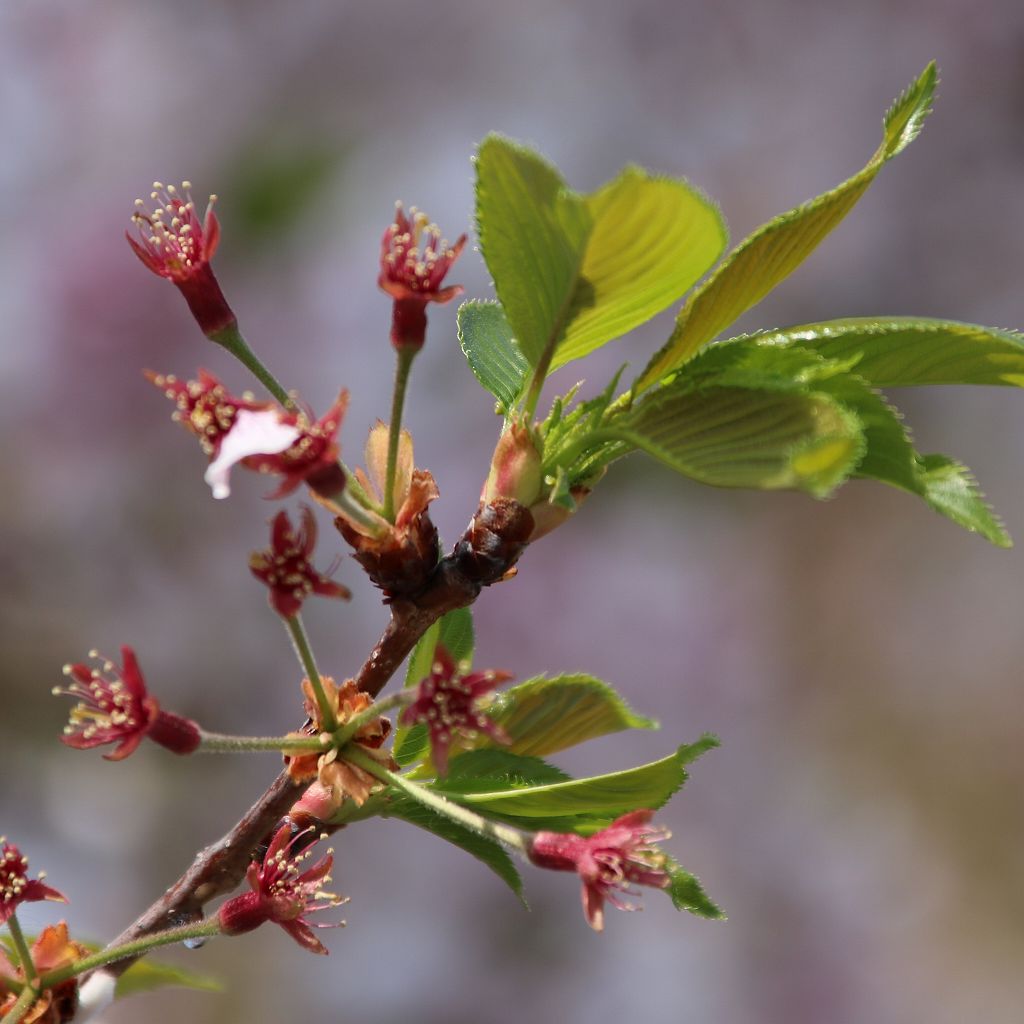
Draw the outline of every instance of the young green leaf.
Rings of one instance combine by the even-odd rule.
[[[861,171],[836,188],[768,222],[738,245],[703,285],[691,295],[678,316],[675,327],[666,345],[656,353],[631,389],[634,395],[646,390],[683,363],[795,270],[862,197],[884,164],[901,151],[917,135],[931,107],[937,76],[934,61],[892,106],[884,119],[882,144]]]
[[[644,451],[683,475],[714,486],[768,489],[800,489],[819,497],[827,495],[853,472],[865,449],[862,432],[856,417],[828,395],[790,381],[790,391],[777,387],[712,387],[695,391],[690,380],[681,379],[661,388],[600,431]]]
[[[461,848],[485,864],[506,883],[525,906],[521,877],[506,851],[495,841],[479,834],[433,811],[403,794],[395,793],[385,812],[385,816],[396,817],[432,833]]]
[[[614,816],[639,807],[658,809],[681,787],[688,776],[684,766],[709,749],[718,745],[717,738],[707,735],[695,744],[681,746],[674,754],[655,762],[635,768],[585,779],[564,781],[527,787],[504,788],[481,792],[473,785],[460,793],[452,783],[445,783],[445,790],[467,805],[511,820],[522,816],[534,819],[555,816],[607,814]]]
[[[482,141],[477,158],[477,224],[481,250],[494,281],[497,295],[523,357],[542,374],[588,353],[641,324],[678,299],[714,263],[725,244],[725,230],[717,208],[685,181],[655,177],[629,166],[616,179],[588,196],[571,191],[555,168],[532,151],[494,134]]]
[[[636,715],[610,686],[591,676],[583,674],[568,674],[550,678],[539,676],[499,693],[487,709],[487,715],[501,726],[511,738],[511,744],[503,749],[515,754],[544,756],[606,734],[631,728],[654,729],[658,725],[653,720]],[[490,747],[494,744],[482,735],[474,740],[453,742],[452,751]]]
[[[673,859],[669,858],[667,868],[671,881],[666,891],[677,910],[684,910],[707,919],[724,920],[726,914],[708,897],[697,877],[687,871]]]
[[[173,986],[189,988],[197,991],[219,992],[223,990],[223,984],[217,979],[146,958],[136,962],[118,978],[115,993],[117,999],[163,987]]]
[[[876,387],[952,384],[1024,386],[1024,336],[1017,332],[952,321],[904,317],[863,318],[842,319],[761,332],[754,336],[760,344],[806,348],[832,359],[851,360],[857,374]]]
[[[467,301],[458,310],[458,337],[469,366],[481,384],[508,410],[512,408],[523,390],[530,366],[518,347],[500,304],[492,301]]]

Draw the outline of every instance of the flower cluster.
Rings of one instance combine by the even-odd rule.
[[[430,222],[427,216],[412,206],[407,217],[401,203],[397,203],[394,221],[386,229],[382,238],[379,287],[394,299],[391,339],[396,349],[418,350],[424,344],[426,327],[426,307],[430,302],[445,303],[463,292],[461,286],[441,287],[443,280],[466,244],[465,233],[452,245],[442,238],[438,227]]]
[[[404,709],[400,720],[403,725],[425,724],[429,735],[432,759],[439,775],[446,776],[449,749],[456,731],[470,738],[482,733],[498,743],[506,744],[511,741],[502,727],[478,709],[479,704],[495,687],[512,678],[510,673],[493,670],[463,674],[444,646],[437,645],[430,674],[418,685],[415,700]]]
[[[127,242],[144,265],[154,273],[169,280],[179,288],[203,332],[211,337],[236,327],[237,321],[220,288],[210,264],[219,242],[220,228],[213,207],[216,197],[211,195],[203,219],[199,219],[191,193],[191,183],[185,181],[179,191],[175,186],[154,182],[150,198],[154,205],[150,210],[142,199],[137,199],[132,221],[136,229],[136,238],[126,231]]]
[[[304,600],[311,594],[349,600],[351,591],[315,570],[310,561],[316,542],[316,523],[311,509],[303,506],[301,523],[298,529],[293,526],[287,512],[282,510],[273,518],[271,532],[271,549],[250,555],[249,566],[252,574],[269,588],[270,606],[286,620],[298,613]]]
[[[297,822],[306,823],[312,820],[327,821],[347,798],[361,806],[379,783],[375,778],[363,769],[340,758],[336,747],[332,746],[324,753],[301,753],[286,755],[287,772],[294,781],[312,783],[289,813]],[[342,726],[367,710],[373,704],[372,697],[358,689],[353,679],[346,680],[340,687],[329,677],[322,677],[321,682],[338,724]],[[390,732],[391,723],[383,717],[375,717],[360,727],[350,740],[381,765],[390,769],[397,769],[397,765],[382,747]],[[322,732],[319,708],[312,686],[307,678],[302,684],[305,695],[305,709],[311,723],[303,733],[294,736],[314,736]]]
[[[78,749],[87,749],[108,744],[117,744],[114,750],[104,756],[107,760],[117,761],[129,756],[146,737],[178,754],[189,754],[197,749],[201,740],[200,728],[191,720],[161,709],[156,699],[149,694],[133,649],[123,645],[121,649],[123,667],[119,669],[111,660],[101,658],[95,650],[89,656],[100,661],[100,668],[91,668],[83,663],[66,665],[63,672],[73,680],[70,686],[53,688],[54,695],[70,696],[79,702],[71,709],[70,720],[61,738],[66,745]]]
[[[49,900],[66,903],[66,898],[58,891],[45,884],[43,880],[45,874],[41,872],[37,879],[29,879],[28,874],[28,861],[16,846],[7,842],[5,837],[0,837],[0,925],[6,924],[21,903]]]
[[[313,829],[302,830],[293,835],[290,824],[282,824],[275,833],[261,863],[252,862],[246,875],[251,891],[229,899],[220,907],[217,916],[223,934],[234,935],[253,930],[268,921],[278,924],[304,948],[312,952],[325,955],[329,952],[316,937],[312,929],[343,926],[344,922],[309,924],[305,915],[342,905],[346,900],[321,888],[331,881],[330,874],[333,863],[333,851],[329,849],[322,857],[309,867],[303,867],[312,854],[307,842]]]
[[[68,966],[89,954],[85,946],[70,940],[66,922],[44,928],[29,950],[36,975]],[[22,1020],[24,1024],[62,1024],[73,1019],[78,1009],[78,979],[74,977],[41,992]],[[9,1012],[17,1000],[17,993],[10,982],[22,983],[27,979],[23,967],[15,963],[0,944],[0,1019]]]
[[[637,810],[620,817],[607,827],[588,837],[543,831],[534,834],[528,852],[531,862],[542,868],[577,872],[582,880],[582,898],[585,917],[595,932],[603,929],[605,899],[619,910],[636,910],[636,905],[624,901],[620,894],[635,895],[632,884],[664,889],[670,885],[671,879],[666,869],[668,858],[652,844],[670,838],[668,830],[649,826],[653,811]]]
[[[147,378],[175,403],[176,409],[173,417],[197,437],[204,452],[211,460],[204,477],[217,499],[230,495],[229,473],[236,463],[258,472],[281,476],[283,481],[271,497],[285,497],[304,483],[327,494],[335,493],[344,487],[344,474],[338,464],[339,447],[337,437],[347,405],[348,394],[343,390],[325,415],[317,420],[303,412],[283,409],[275,404],[232,395],[216,377],[201,369],[197,380],[182,381],[172,375],[148,373]]]

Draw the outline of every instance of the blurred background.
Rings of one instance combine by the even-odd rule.
[[[939,104],[920,139],[884,172],[853,215],[741,328],[868,314],[919,314],[1020,328],[1024,205],[1024,8],[1015,0],[864,0],[856,4],[674,0],[540,2],[268,0],[9,0],[0,7],[0,310],[0,430],[1,828],[73,901],[65,911],[76,935],[105,940],[123,928],[252,802],[278,770],[274,757],[179,760],[151,746],[120,767],[56,743],[68,707],[49,696],[63,663],[131,643],[162,702],[225,732],[274,733],[296,724],[298,669],[245,559],[267,542],[265,482],[239,473],[231,500],[215,503],[202,481],[203,458],[141,369],[190,374],[205,365],[238,391],[251,381],[197,333],[176,290],[145,272],[122,240],[133,203],[156,177],[219,193],[224,239],[216,269],[251,344],[320,413],[344,384],[353,394],[342,442],[351,463],[390,397],[389,300],[374,288],[379,238],[397,198],[423,206],[451,237],[471,228],[473,145],[492,129],[537,145],[579,189],[594,189],[630,161],[691,180],[721,202],[734,238],[857,171],[876,147],[886,105],[934,57],[942,70]],[[487,592],[477,606],[478,664],[515,671],[588,670],[614,683],[663,732],[605,738],[558,760],[572,772],[609,770],[656,758],[709,729],[723,738],[664,814],[674,851],[730,914],[725,924],[683,916],[650,892],[642,915],[611,915],[603,937],[585,928],[574,879],[527,871],[530,914],[475,860],[399,822],[368,822],[337,836],[337,886],[352,898],[327,962],[310,957],[275,929],[164,957],[224,978],[224,995],[168,991],[117,1005],[108,1021],[353,1021],[508,1024],[519,1020],[862,1024],[1011,1024],[1024,1007],[1024,631],[1024,553],[996,551],[899,492],[854,482],[825,504],[798,495],[711,491],[636,457],[617,467],[572,524],[525,555],[518,579]],[[499,425],[457,348],[454,305],[435,309],[407,408],[419,461],[440,481],[435,519],[450,542],[472,512]],[[965,459],[1016,537],[1024,539],[1024,399],[1010,390],[942,389],[897,395],[921,448]],[[356,592],[352,603],[311,602],[306,617],[322,667],[339,678],[355,672],[387,619],[376,594],[346,557],[338,577]],[[637,369],[669,330],[670,314],[558,377],[563,391],[580,373],[595,391],[625,359]],[[467,250],[452,276],[472,298],[492,294],[480,256]],[[32,904],[23,915],[30,930],[56,918],[55,908]],[[321,565],[344,547],[322,519]]]

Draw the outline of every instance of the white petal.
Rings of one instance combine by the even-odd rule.
[[[223,439],[216,457],[211,461],[204,475],[204,481],[210,486],[215,499],[223,499],[230,495],[229,475],[231,467],[249,456],[265,454],[276,454],[288,449],[302,434],[297,428],[280,422],[278,410],[270,409],[257,411],[240,409],[229,432]]]
[[[116,978],[108,971],[101,969],[94,972],[82,985],[79,992],[79,1006],[74,1018],[76,1022],[86,1022],[104,1010],[112,1003],[115,992]]]

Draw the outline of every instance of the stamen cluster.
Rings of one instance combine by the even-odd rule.
[[[66,902],[66,898],[60,892],[43,883],[46,874],[41,871],[37,879],[29,879],[28,874],[28,860],[15,845],[7,842],[5,837],[0,837],[0,925],[5,924],[15,912],[17,907],[22,903],[46,900]]]

